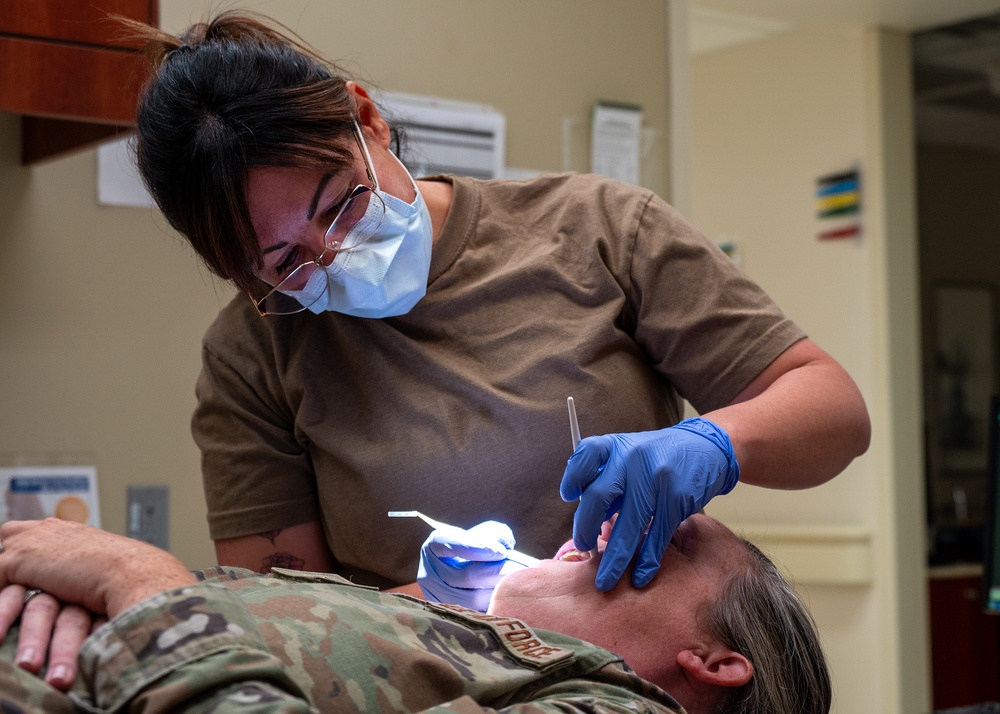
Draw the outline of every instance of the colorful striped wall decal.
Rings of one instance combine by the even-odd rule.
[[[823,176],[817,179],[815,192],[817,217],[823,224],[818,232],[818,239],[825,240],[859,237],[861,233],[860,217],[861,209],[860,171],[855,169]]]

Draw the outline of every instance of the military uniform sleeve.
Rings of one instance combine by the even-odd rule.
[[[214,583],[201,583],[151,597],[103,625],[88,639],[80,653],[81,676],[88,694],[72,693],[77,704],[93,712],[132,710],[153,714],[160,712],[300,712],[314,712],[302,691],[286,673],[283,663],[272,654],[242,602],[226,589]]]

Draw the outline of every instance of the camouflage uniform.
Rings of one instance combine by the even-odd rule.
[[[1,712],[45,712],[114,711],[127,706],[146,712],[214,712],[472,711],[683,712],[668,694],[638,677],[614,654],[573,638],[545,631],[532,631],[521,622],[353,585],[338,576],[276,569],[270,576],[255,577],[247,570],[217,569],[199,572],[204,582],[158,595],[119,615],[89,638],[80,654],[81,674],[69,697],[11,664],[17,631],[11,632],[0,649],[0,707]]]

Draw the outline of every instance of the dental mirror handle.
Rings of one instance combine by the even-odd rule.
[[[572,448],[573,448],[574,453],[580,440],[580,431],[573,397],[569,396],[567,399],[567,404],[569,416]]]
[[[570,424],[571,440],[574,453],[580,441],[580,433],[578,420],[573,397],[569,396],[567,399],[567,404]],[[598,552],[597,545],[590,551],[591,557],[597,556]]]

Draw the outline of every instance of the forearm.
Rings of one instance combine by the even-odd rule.
[[[334,572],[336,563],[326,542],[321,523],[317,520],[298,525],[258,534],[215,541],[217,560],[220,565],[246,568],[258,572],[269,572],[272,567],[276,567],[317,572]]]
[[[418,583],[414,582],[384,590],[383,592],[404,594],[419,598],[424,600],[424,594]]]
[[[740,480],[746,483],[773,488],[790,489],[808,488],[826,482],[844,470],[853,459],[865,452],[870,442],[870,422],[864,401],[855,383],[838,363],[808,340],[803,340],[785,352],[726,407],[703,415],[728,432],[740,467]]]

